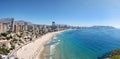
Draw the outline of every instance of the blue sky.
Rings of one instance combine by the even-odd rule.
[[[30,21],[37,24],[51,24],[52,21],[55,21],[56,23],[63,24],[73,25],[84,26],[101,25],[103,25],[108,26],[106,25],[118,27],[120,28],[120,0],[0,0],[0,18],[13,17],[17,20],[23,20]]]

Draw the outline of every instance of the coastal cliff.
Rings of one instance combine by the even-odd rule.
[[[120,49],[116,49],[106,54],[100,58],[97,59],[120,59]]]
[[[117,50],[113,50],[110,55],[110,59],[120,59],[120,49],[115,49]]]

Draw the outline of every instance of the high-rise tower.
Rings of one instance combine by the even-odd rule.
[[[11,20],[10,31],[13,32],[14,30],[14,18],[11,18]]]
[[[55,22],[53,20],[52,25],[53,26],[55,26]]]

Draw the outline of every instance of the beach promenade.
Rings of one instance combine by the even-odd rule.
[[[52,38],[56,35],[64,31],[65,30],[61,31],[60,31],[48,33],[42,36],[33,42],[30,43],[22,47],[18,50],[16,54],[19,59],[44,59],[43,53],[44,53],[45,48],[45,44],[49,42],[49,40],[50,42]]]

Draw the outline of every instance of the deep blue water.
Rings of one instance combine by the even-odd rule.
[[[59,40],[60,40],[59,44],[57,46],[56,45],[57,51],[59,51],[59,58],[56,59],[97,59],[97,58],[102,56],[102,55],[115,49],[120,48],[120,30],[118,29],[86,29],[84,30],[72,30],[66,31],[62,33],[61,34],[56,36],[57,38],[54,39]]]

